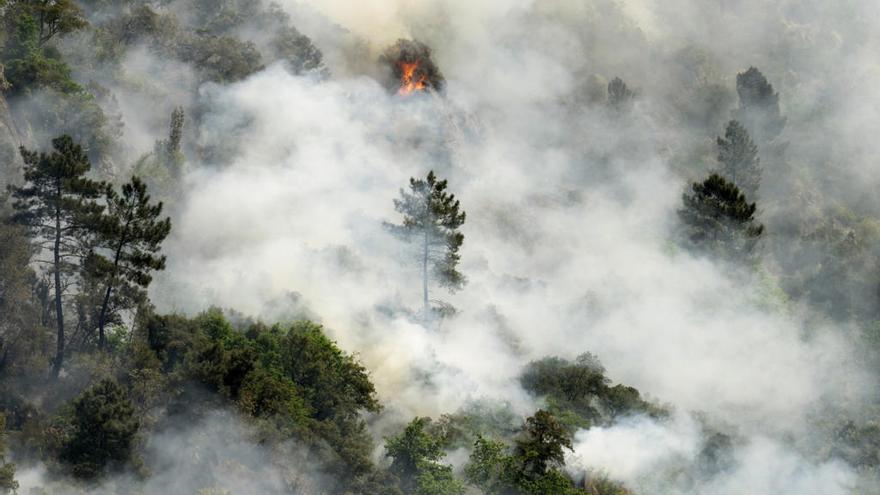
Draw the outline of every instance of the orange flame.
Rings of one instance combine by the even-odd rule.
[[[402,71],[401,80],[401,85],[398,91],[398,95],[406,96],[411,94],[416,91],[422,91],[426,89],[426,75],[422,74],[416,76],[415,73],[419,66],[419,62],[401,62],[400,67]]]

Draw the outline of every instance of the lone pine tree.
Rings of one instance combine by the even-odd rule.
[[[395,210],[404,215],[401,225],[386,223],[387,227],[397,236],[418,246],[418,258],[422,276],[423,302],[424,318],[428,318],[430,310],[429,289],[429,280],[433,274],[434,282],[452,291],[462,288],[466,278],[456,269],[460,259],[459,251],[465,237],[459,230],[466,218],[466,213],[460,210],[460,203],[453,194],[446,192],[447,180],[438,180],[432,170],[425,179],[410,178],[410,192],[401,189],[400,198],[394,200]]]
[[[754,139],[763,146],[772,141],[782,132],[787,119],[781,115],[779,104],[779,96],[763,74],[756,67],[751,67],[746,71],[737,75],[737,91],[739,98],[739,107],[734,112],[734,118],[746,127]]]
[[[75,277],[81,260],[87,255],[91,224],[103,209],[94,201],[105,188],[105,184],[84,178],[91,166],[84,149],[65,134],[52,140],[54,151],[50,153],[39,153],[21,148],[21,153],[25,166],[24,172],[25,184],[19,187],[11,187],[16,212],[13,218],[18,223],[27,227],[39,248],[51,252],[52,260],[39,260],[49,265],[53,276],[55,316],[57,331],[56,355],[53,364],[53,375],[57,376],[63,364],[65,343],[64,315],[62,298],[69,278]]]
[[[745,127],[735,120],[731,120],[727,125],[724,137],[717,137],[718,152],[718,160],[722,166],[721,174],[738,187],[748,198],[756,199],[763,171],[761,167],[757,148]]]
[[[713,174],[704,181],[692,183],[691,192],[683,194],[683,206],[678,213],[686,229],[686,243],[695,250],[716,254],[730,260],[743,260],[748,259],[764,230],[763,226],[755,220],[756,204],[747,202],[746,197],[735,185],[717,174]]]
[[[105,344],[105,326],[113,301],[111,297],[114,290],[121,285],[127,285],[130,289],[146,288],[152,280],[150,272],[165,269],[165,256],[159,255],[161,244],[170,232],[171,228],[170,218],[160,219],[163,207],[162,202],[152,204],[145,185],[136,175],[129,183],[123,185],[119,195],[109,187],[106,192],[106,212],[100,225],[98,234],[100,246],[110,253],[108,257],[99,256],[95,264],[106,282],[98,318],[99,348],[103,349]],[[118,301],[116,306],[126,304]]]
[[[635,96],[635,94],[620,77],[616,77],[607,85],[608,101],[612,108],[619,110],[623,109],[632,103]]]

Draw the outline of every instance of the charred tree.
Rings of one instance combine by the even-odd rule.
[[[445,85],[445,79],[433,59],[430,47],[419,41],[413,40],[399,39],[396,43],[388,47],[380,57],[380,62],[386,65],[391,72],[387,86],[389,90],[403,96],[422,91],[431,91],[442,92]]]

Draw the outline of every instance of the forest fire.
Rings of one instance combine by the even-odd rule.
[[[416,91],[424,91],[426,88],[426,76],[423,74],[417,74],[416,72],[419,67],[419,62],[401,62],[400,64],[401,72],[400,87],[398,90],[398,94],[402,96],[406,96],[411,94]]]
[[[391,71],[386,85],[390,91],[404,97],[427,91],[433,91],[442,92],[445,81],[438,68],[431,58],[431,49],[423,43],[418,41],[400,39],[385,50],[380,58],[380,62],[386,64]]]

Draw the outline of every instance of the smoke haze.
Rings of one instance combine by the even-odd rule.
[[[600,358],[612,380],[632,386],[674,411],[669,418],[630,417],[614,425],[578,431],[568,463],[570,473],[603,472],[638,493],[848,494],[864,490],[856,468],[814,454],[824,441],[816,419],[825,415],[859,415],[876,399],[875,384],[851,338],[857,331],[851,322],[834,320],[786,297],[769,265],[750,272],[683,251],[674,243],[684,185],[715,169],[715,141],[737,105],[736,74],[756,65],[778,90],[786,124],[784,159],[762,161],[768,176],[759,204],[762,220],[796,203],[819,210],[829,206],[816,193],[859,211],[876,211],[880,68],[880,4],[872,0],[770,0],[412,1],[284,0],[280,6],[324,54],[329,75],[297,74],[277,62],[232,85],[202,84],[189,103],[192,72],[135,47],[126,54],[126,71],[149,76],[163,106],[117,92],[127,145],[144,152],[165,132],[167,112],[177,104],[194,104],[200,112],[191,147],[212,150],[211,159],[189,161],[172,206],[174,229],[165,246],[169,268],[157,276],[149,295],[160,311],[194,314],[213,304],[274,322],[306,317],[320,321],[333,339],[364,362],[387,409],[369,423],[377,439],[416,415],[437,416],[486,401],[525,417],[544,404],[521,388],[519,377],[527,363],[548,355],[572,359],[588,350]],[[454,305],[456,314],[426,328],[418,319],[421,277],[405,246],[383,229],[383,221],[399,221],[392,202],[411,177],[423,177],[430,169],[446,180],[467,214],[461,268],[469,283],[453,295],[436,289],[431,296]],[[445,95],[423,93],[404,99],[384,88],[379,54],[400,37],[426,43],[445,79]],[[708,439],[707,422],[733,437],[728,468],[706,469],[701,456]],[[215,475],[233,493],[275,493],[277,472],[256,470],[234,482]],[[144,493],[165,493],[189,464],[175,456],[156,465],[165,467]],[[607,83],[619,75],[636,93],[630,105],[618,110],[607,102]],[[153,447],[186,456],[181,438],[159,436]],[[798,195],[780,183],[790,169],[803,171]],[[264,453],[226,446],[246,466]],[[208,435],[223,418],[213,417],[186,434]]]

